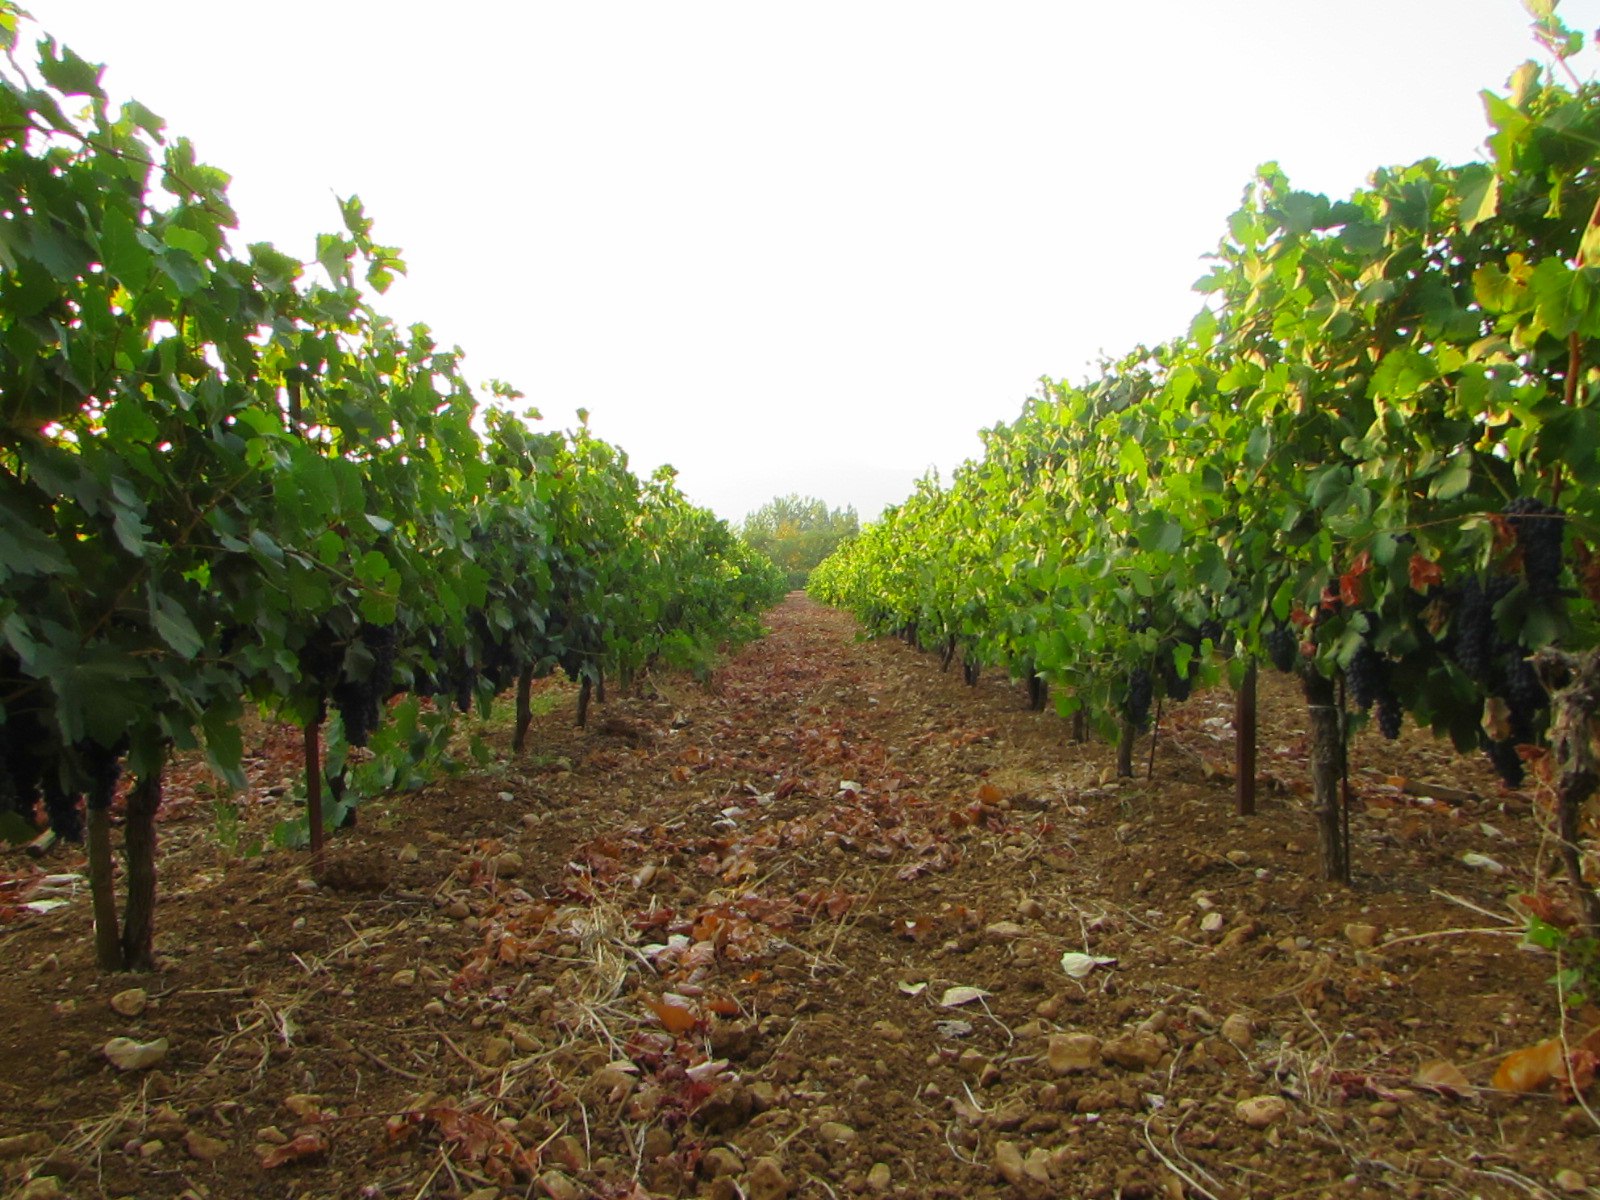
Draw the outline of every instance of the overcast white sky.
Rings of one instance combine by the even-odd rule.
[[[1191,290],[1256,164],[1276,158],[1299,187],[1346,195],[1378,164],[1478,157],[1486,128],[1478,95],[1536,53],[1518,0],[1155,0],[1142,4],[1007,0],[959,5],[930,0],[434,2],[403,0],[23,0],[42,26],[86,57],[107,63],[111,94],[141,99],[232,178],[243,236],[310,258],[315,232],[338,227],[334,195],[360,194],[382,240],[401,246],[411,270],[379,307],[465,348],[470,376],[510,380],[556,425],[570,426],[580,405],[641,473],[671,461],[690,497],[734,521],[775,494],[797,491],[874,516],[931,465],[945,472],[978,450],[977,429],[1014,416],[1040,375],[1081,379],[1096,357],[1180,333],[1200,303]],[[1567,0],[1562,14],[1588,33],[1600,22],[1600,0]]]

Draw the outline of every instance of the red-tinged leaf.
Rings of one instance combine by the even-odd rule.
[[[690,1009],[670,1002],[646,999],[645,1004],[655,1015],[665,1029],[676,1036],[683,1036],[694,1030],[700,1021]]]
[[[672,923],[676,914],[672,908],[658,907],[638,914],[632,920],[633,927],[642,931],[653,929],[662,928]]]
[[[329,1147],[327,1135],[318,1129],[298,1134],[287,1143],[273,1147],[261,1155],[260,1164],[263,1169],[273,1169],[292,1162],[326,1153]]]
[[[1600,1067],[1600,1056],[1588,1049],[1581,1046],[1572,1050],[1567,1060],[1567,1069],[1561,1072],[1556,1081],[1558,1094],[1563,1103],[1570,1103],[1574,1098],[1587,1092],[1596,1077],[1597,1067]]]
[[[741,1012],[741,1008],[737,1000],[724,996],[713,996],[706,1000],[705,1007],[714,1014],[725,1017],[737,1015]]]
[[[1345,607],[1360,607],[1364,602],[1362,576],[1352,571],[1341,576],[1339,582],[1338,599]]]
[[[1426,593],[1430,587],[1440,584],[1443,580],[1443,571],[1441,566],[1419,554],[1412,554],[1409,564],[1409,580],[1411,588],[1420,593]]]
[[[1514,529],[1503,514],[1497,513],[1486,514],[1492,526],[1494,537],[1494,548],[1496,552],[1501,552],[1516,546],[1516,535]]]
[[[1541,893],[1520,894],[1513,899],[1514,905],[1530,915],[1548,924],[1559,927],[1569,927],[1575,920],[1575,915],[1552,897]]]
[[[979,800],[983,803],[989,805],[998,804],[1003,797],[1004,791],[992,783],[986,782],[979,787],[977,794]]]
[[[1309,626],[1312,622],[1312,617],[1306,609],[1297,602],[1293,608],[1289,618],[1291,624],[1303,629]]]

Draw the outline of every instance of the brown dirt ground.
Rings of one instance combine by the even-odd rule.
[[[1,1189],[37,1197],[747,1197],[1478,1197],[1600,1194],[1600,1124],[1551,1086],[1518,1096],[1485,1086],[1502,1056],[1563,1030],[1550,956],[1521,949],[1509,895],[1534,889],[1552,865],[1533,794],[1503,791],[1483,766],[1410,729],[1397,745],[1359,738],[1353,764],[1355,888],[1323,885],[1304,790],[1303,706],[1280,678],[1264,680],[1260,815],[1232,816],[1230,698],[1202,693],[1168,715],[1150,779],[1109,782],[1110,746],[1070,744],[1060,719],[1026,712],[1020,685],[991,676],[974,688],[898,641],[857,642],[851,619],[793,596],[770,616],[772,633],[722,667],[709,687],[660,678],[572,729],[569,695],[535,724],[535,751],[513,760],[497,725],[493,766],[367,807],[359,829],[339,835],[320,886],[303,851],[242,861],[222,851],[199,772],[174,782],[163,824],[157,974],[103,978],[93,968],[87,900],[0,926],[0,1140]],[[294,742],[289,731],[259,733],[244,834],[284,815]],[[171,1044],[155,1069],[121,1074],[100,1049],[117,1035]],[[1276,1096],[1283,1111],[1262,1129],[1240,1120],[1238,1101]],[[1444,1060],[1466,1075],[1453,1089],[1420,1086],[1418,1068]],[[149,1007],[131,1019],[111,1009],[113,993],[144,987]],[[1069,950],[1113,959],[1076,981],[1060,963]],[[1405,794],[1393,778],[1447,787],[1450,800]],[[958,1006],[939,1003],[955,986],[987,993]],[[1504,873],[1463,864],[1466,851],[1492,855]],[[13,878],[36,869],[16,854],[0,862]],[[61,872],[81,861],[69,851],[44,864]]]

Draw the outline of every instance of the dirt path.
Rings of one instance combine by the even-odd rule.
[[[1504,898],[1529,884],[1538,851],[1529,803],[1417,734],[1357,760],[1356,890],[1330,893],[1317,881],[1296,705],[1284,690],[1265,694],[1263,815],[1244,823],[1229,816],[1227,697],[1200,694],[1170,716],[1151,781],[1109,782],[1110,748],[1067,744],[1063,721],[1026,712],[1021,686],[988,678],[973,689],[899,642],[856,642],[851,620],[795,596],[771,615],[772,634],[720,670],[709,689],[678,680],[598,709],[588,731],[571,730],[567,695],[537,723],[534,754],[367,808],[319,886],[293,851],[241,863],[223,852],[204,804],[178,805],[165,821],[159,976],[108,980],[93,973],[84,904],[0,928],[0,960],[14,965],[0,998],[0,1140],[0,1166],[15,1194],[143,1197],[797,1197],[1270,1197],[1596,1194],[1596,1122],[1546,1089],[1522,1098],[1482,1090],[1502,1054],[1558,1032],[1550,959],[1518,952]],[[274,732],[260,740],[246,833],[281,814],[288,755]],[[117,1035],[171,1044],[154,1068],[122,1074],[101,1050]],[[1425,803],[1387,782],[1399,774],[1482,798]],[[147,993],[142,1012],[118,1016],[111,996],[134,985]],[[1504,874],[1463,864],[1466,850],[1492,855]]]

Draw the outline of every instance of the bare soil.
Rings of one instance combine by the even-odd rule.
[[[1353,757],[1355,887],[1321,883],[1305,780],[1304,705],[1280,677],[1264,678],[1260,814],[1232,815],[1230,696],[1205,692],[1167,713],[1148,779],[1145,740],[1135,781],[1112,779],[1113,747],[1071,744],[1063,721],[1029,712],[1019,683],[941,673],[937,659],[894,641],[858,641],[852,620],[794,595],[770,616],[772,633],[720,668],[710,686],[659,678],[574,727],[568,694],[536,722],[532,751],[515,759],[498,729],[492,767],[367,806],[316,877],[301,850],[242,860],[222,846],[201,770],[175,780],[163,816],[157,974],[107,977],[94,970],[87,897],[42,916],[0,909],[0,1186],[8,1196],[49,1197],[746,1197],[1479,1197],[1600,1195],[1600,1123],[1558,1080],[1519,1094],[1487,1086],[1505,1054],[1587,1026],[1550,985],[1554,958],[1521,947],[1515,893],[1563,897],[1537,793],[1504,791],[1481,765],[1410,729],[1397,744],[1361,736]],[[244,839],[285,813],[296,734],[265,728],[255,737]],[[12,899],[37,875],[82,866],[70,847],[37,866],[17,853],[0,860]],[[170,1045],[153,1067],[119,1071],[102,1050],[114,1036]],[[119,1016],[111,997],[143,988],[144,1010]]]

